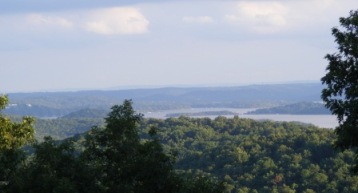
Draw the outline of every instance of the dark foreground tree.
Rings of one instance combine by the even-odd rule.
[[[69,192],[73,193],[82,192],[83,186],[81,188],[81,185],[85,180],[83,171],[77,158],[76,158],[73,145],[71,141],[66,141],[62,143],[55,142],[51,137],[45,137],[44,142],[34,144],[35,153],[31,159],[27,164],[23,164],[21,168],[17,172],[15,176],[12,176],[8,189],[7,188],[8,193],[12,193],[23,192],[21,193],[31,192],[46,193],[44,192],[52,193]]]
[[[325,58],[330,62],[327,68],[327,74],[321,79],[326,88],[323,89],[321,97],[325,103],[326,107],[330,109],[332,113],[338,117],[339,125],[335,131],[338,137],[335,143],[336,147],[343,149],[358,148],[358,10],[355,11],[351,11],[348,17],[344,18],[345,17],[340,18],[340,27],[335,27],[332,29],[332,33],[338,46],[338,52],[331,54],[327,54]],[[358,158],[354,169],[354,173],[358,173]]]
[[[125,100],[122,106],[114,106],[106,119],[106,126],[104,129],[98,128],[94,128],[87,137],[86,145],[86,149],[83,154],[83,158],[88,169],[93,171],[94,186],[92,190],[112,193],[119,192],[159,192],[175,192],[178,188],[177,179],[173,171],[173,160],[164,153],[161,145],[158,140],[154,139],[145,142],[141,142],[137,130],[138,124],[143,115],[135,114],[130,100]],[[156,132],[150,132],[153,134]]]

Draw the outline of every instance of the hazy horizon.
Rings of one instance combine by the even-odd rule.
[[[36,93],[69,92],[93,91],[105,91],[128,90],[141,90],[141,89],[145,90],[150,89],[173,88],[221,88],[240,87],[251,86],[274,85],[279,85],[302,84],[320,84],[320,81],[288,81],[286,82],[265,82],[267,83],[260,82],[254,83],[232,84],[184,84],[162,85],[134,85],[118,86],[102,88],[64,88],[54,89],[30,90],[18,91],[10,92],[6,92],[0,93],[0,95],[3,94],[30,93]]]
[[[325,73],[327,62],[324,58],[326,54],[336,52],[336,46],[331,35],[331,28],[339,25],[339,17],[349,16],[349,11],[358,6],[358,0],[345,0],[337,1],[331,0],[293,1],[276,0],[200,1],[159,0],[147,1],[141,0],[116,2],[111,0],[96,1],[56,0],[49,2],[38,0],[29,0],[24,3],[11,0],[4,0],[0,9],[0,65],[2,72],[0,78],[0,93],[103,89],[120,88],[166,87],[178,85],[187,87],[200,85],[213,86],[263,84],[293,82],[318,82]]]

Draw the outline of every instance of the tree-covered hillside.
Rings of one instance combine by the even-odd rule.
[[[209,174],[215,176],[224,181],[226,192],[329,192],[344,192],[349,193],[358,192],[358,176],[351,176],[349,171],[354,159],[354,155],[352,151],[339,152],[334,150],[332,145],[335,138],[333,130],[321,129],[314,126],[301,125],[287,122],[257,121],[237,117],[230,119],[223,117],[219,117],[214,120],[206,118],[197,119],[184,117],[161,120],[148,119],[141,125],[144,131],[154,126],[160,129],[159,136],[167,151],[176,151],[178,160],[176,166],[177,170],[200,174]]]
[[[148,131],[153,127],[158,129],[157,136],[163,146],[165,152],[175,154],[177,162],[174,166],[178,173],[183,173],[216,177],[224,182],[225,192],[331,192],[358,192],[358,177],[350,174],[350,167],[354,160],[354,155],[353,151],[336,152],[332,145],[335,139],[334,130],[322,129],[308,125],[302,125],[290,122],[256,121],[237,117],[231,118],[219,117],[213,120],[208,118],[196,118],[181,117],[162,120],[158,119],[144,119],[140,124],[139,133],[143,140],[149,139]],[[91,128],[94,119],[78,119],[41,120],[47,122],[42,128],[42,132],[49,128],[57,128],[52,131],[53,135],[61,134],[61,128],[70,128],[70,124],[75,128],[81,123],[84,129],[76,132],[82,132]],[[77,135],[75,139],[79,142],[84,140],[83,136]],[[77,129],[72,129],[71,133],[75,133]],[[78,142],[77,147],[82,146]]]

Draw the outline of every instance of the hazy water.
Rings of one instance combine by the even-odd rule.
[[[191,109],[171,110],[152,112],[145,112],[143,113],[146,118],[154,118],[165,119],[167,114],[176,113],[193,113],[213,111],[229,111],[238,114],[238,116],[244,118],[248,118],[258,120],[262,120],[285,121],[295,121],[299,122],[312,124],[324,128],[335,128],[338,124],[336,117],[332,115],[294,115],[274,114],[252,115],[243,114],[256,109],[228,108],[193,108]],[[193,117],[208,117],[213,119],[218,116],[190,116]],[[231,118],[235,115],[224,116],[230,118]]]

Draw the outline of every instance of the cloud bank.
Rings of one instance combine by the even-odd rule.
[[[0,28],[0,30],[14,30],[20,32],[30,33],[35,32],[35,34],[39,32],[44,33],[52,33],[53,31],[64,30],[82,33],[85,32],[91,32],[100,35],[106,36],[143,34],[148,32],[149,20],[141,13],[139,9],[132,7],[114,7],[108,8],[63,12],[55,12],[33,13],[9,15],[0,15],[0,26],[7,26],[7,28]]]
[[[237,13],[225,15],[225,20],[231,23],[243,25],[244,27],[257,32],[262,33],[271,33],[275,32],[279,30],[287,24],[287,15],[289,12],[289,8],[280,3],[276,2],[250,2],[239,2],[237,5]]]
[[[115,8],[110,8],[98,10],[94,11],[89,14],[89,21],[84,23],[84,29],[92,32],[104,35],[113,35],[134,34],[142,34],[148,32],[148,28],[149,22],[138,9],[134,8],[126,7],[124,8],[120,7]]]

